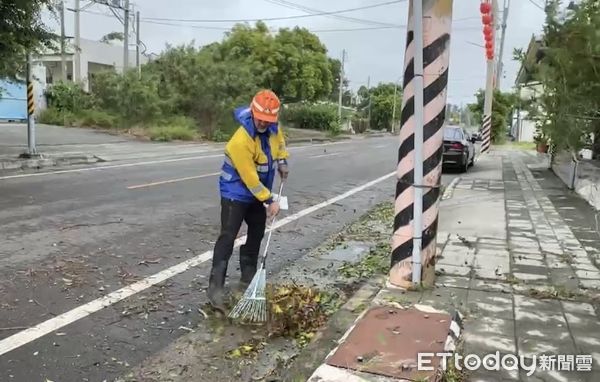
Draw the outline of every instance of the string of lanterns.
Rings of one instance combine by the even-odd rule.
[[[482,15],[483,31],[485,41],[486,55],[488,60],[494,60],[494,43],[493,22],[492,7],[489,0],[484,0],[480,5],[480,11]]]

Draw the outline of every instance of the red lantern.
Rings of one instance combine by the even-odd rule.
[[[489,59],[490,55],[492,58],[494,54],[494,52],[493,48],[486,48],[486,53]]]
[[[493,49],[493,45],[491,41],[487,41],[485,46],[487,50]]]
[[[486,14],[482,16],[482,21],[484,25],[490,25],[492,22],[492,16],[488,14]]]
[[[484,35],[491,35],[493,31],[491,26],[489,25],[485,25],[483,29]]]
[[[486,2],[482,2],[480,6],[480,11],[482,14],[486,14],[490,13],[491,9],[491,7],[490,3]]]
[[[485,35],[485,41],[487,42],[491,42],[493,40],[493,36],[491,35]]]

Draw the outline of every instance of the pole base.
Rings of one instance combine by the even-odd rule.
[[[30,153],[26,152],[19,155],[19,158],[22,159],[41,159],[42,157],[43,156],[39,153]]]

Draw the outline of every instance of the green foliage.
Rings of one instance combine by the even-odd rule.
[[[527,105],[532,117],[537,119],[541,138],[548,137],[556,148],[576,151],[590,143],[589,139],[590,133],[600,134],[600,59],[600,3],[596,0],[584,0],[577,2],[576,8],[563,15],[559,15],[558,8],[561,2],[553,0],[548,3],[542,46],[543,56],[540,62],[531,70],[533,79],[540,82],[543,88],[543,94]],[[517,51],[516,57],[525,63],[525,55]]]
[[[92,109],[82,110],[75,113],[74,121],[78,125],[86,127],[111,128],[117,126],[117,118],[114,116],[104,111]]]
[[[370,89],[364,86],[358,89],[359,103],[358,108],[361,116],[364,118],[369,118],[369,106],[370,108],[370,121],[369,128],[376,130],[386,130],[390,131],[392,128],[392,118],[394,117],[396,124],[400,119],[401,114],[402,92],[399,85],[396,90],[396,84],[392,83],[382,83]],[[357,120],[357,126],[360,126],[358,130],[362,127],[360,120]],[[395,112],[394,116],[394,102],[396,103]]]
[[[103,71],[95,74],[90,81],[92,94],[96,101],[98,107],[117,116],[122,123],[126,124],[150,122],[161,116],[161,107],[163,102],[159,95],[159,82],[157,77],[150,75],[143,75],[139,80],[136,71],[129,71],[124,76],[111,71]]]
[[[140,75],[134,70],[121,74],[110,71],[94,73],[90,80],[90,94],[86,93],[73,84],[56,84],[47,95],[54,110],[47,113],[48,120],[56,121],[62,118],[95,126],[135,127],[137,132],[147,128],[152,139],[165,140],[199,137],[221,141],[228,139],[238,126],[232,115],[233,108],[248,104],[256,92],[262,88],[273,89],[285,103],[295,101],[312,102],[330,98],[335,81],[332,70],[339,74],[339,61],[328,58],[326,49],[317,36],[302,28],[282,29],[273,35],[264,23],[258,22],[255,26],[237,25],[228,33],[223,41],[198,48],[191,44],[167,48],[158,58],[143,66]],[[337,105],[303,104],[297,112],[295,106],[291,107],[288,120],[302,128],[315,128],[333,133],[341,131],[337,115]],[[164,123],[164,118],[171,119],[175,115],[194,120],[194,128],[177,123]],[[116,33],[106,37],[119,37]],[[101,110],[105,113],[101,115],[96,110]]]
[[[67,111],[58,109],[53,107],[49,107],[41,112],[37,118],[37,122],[44,124],[60,126],[70,126],[75,122],[75,117],[72,112]]]
[[[339,132],[341,127],[340,124],[337,107],[331,104],[316,104],[298,103],[300,104],[287,105],[282,114],[282,120],[293,127],[303,129],[312,129],[328,131],[334,133]]]
[[[46,8],[51,10],[54,2],[49,0],[1,0],[0,5],[0,77],[15,80],[24,75],[26,64],[26,55],[45,46],[49,47],[55,37],[43,23],[41,15],[42,10]]]
[[[63,82],[61,81],[50,86],[46,91],[46,97],[48,102],[48,106],[59,111],[67,111],[73,113],[80,110],[94,107],[94,101],[91,96],[85,93],[79,86],[72,82]]]
[[[197,136],[196,122],[192,119],[187,117],[174,117],[172,118],[165,119],[155,126],[149,127],[149,136],[151,140],[158,141],[187,140],[194,140]]]
[[[506,138],[510,121],[511,121],[512,112],[519,102],[518,95],[514,93],[502,92],[496,89],[494,93],[492,105],[492,123],[491,138],[494,143],[502,143]],[[485,94],[484,90],[480,90],[476,95],[477,99],[477,103],[469,105],[469,108],[473,115],[477,123],[481,124],[483,117]]]

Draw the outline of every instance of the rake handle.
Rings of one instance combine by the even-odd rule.
[[[268,252],[268,250],[273,230],[273,226],[275,222],[276,218],[276,214],[272,219],[271,221],[269,230],[266,243],[265,246],[262,256],[261,265],[261,269],[264,269]],[[281,199],[283,190],[284,182],[285,181],[281,180],[277,200],[278,201]]]

